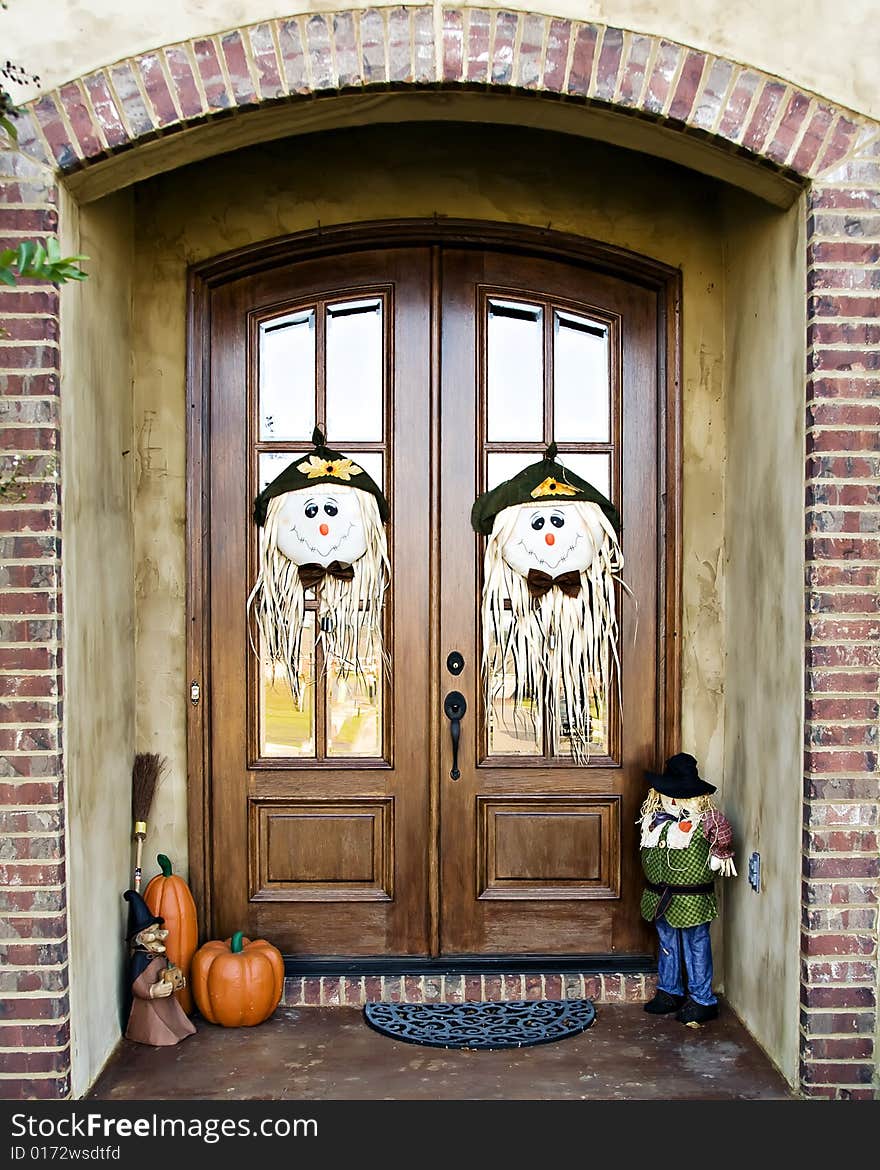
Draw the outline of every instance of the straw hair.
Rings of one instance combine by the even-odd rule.
[[[149,814],[157,784],[162,775],[166,772],[168,763],[166,758],[156,753],[139,753],[135,755],[132,777],[132,815],[136,822],[145,822]]]
[[[592,531],[597,517],[603,534],[589,566],[580,573],[581,592],[573,599],[554,587],[534,602],[529,593],[526,578],[506,563],[501,552],[512,534],[517,518],[517,507],[505,508],[497,517],[485,552],[482,621],[484,641],[482,662],[489,707],[496,698],[511,705],[514,724],[529,720],[536,739],[546,718],[552,754],[558,749],[565,712],[573,757],[578,764],[588,760],[591,737],[591,707],[597,703],[607,712],[611,679],[619,677],[615,586],[624,562],[613,526],[597,503],[581,501],[566,504],[580,516],[588,533]],[[532,716],[523,704],[533,703]],[[512,688],[504,682],[512,677]]]
[[[390,575],[386,536],[377,501],[372,494],[339,485],[337,492],[355,492],[366,539],[366,552],[353,563],[354,579],[347,582],[326,574],[319,588],[316,645],[323,644],[325,666],[333,658],[338,675],[343,678],[351,673],[364,678],[364,663],[378,660],[386,661],[382,637],[382,607]],[[300,659],[306,600],[297,567],[278,548],[279,515],[286,496],[280,495],[269,500],[260,553],[260,572],[247,603],[251,646],[260,657],[254,633],[255,626],[264,658],[286,676],[297,703],[302,700],[303,682]]]

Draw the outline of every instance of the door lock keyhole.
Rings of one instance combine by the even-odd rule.
[[[454,650],[448,654],[446,662],[448,671],[453,675],[457,676],[463,671],[465,663],[463,655],[458,650]]]

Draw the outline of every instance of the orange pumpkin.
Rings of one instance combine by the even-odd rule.
[[[238,931],[230,939],[208,941],[196,952],[192,964],[192,989],[198,1009],[207,1020],[227,1027],[252,1026],[261,1023],[272,1014],[280,1001],[283,988],[284,966],[281,953],[264,939],[251,941]]]
[[[144,892],[144,900],[152,913],[163,918],[169,933],[165,942],[167,959],[181,969],[188,983],[174,993],[183,1011],[188,1014],[193,1011],[194,1005],[189,983],[192,958],[198,946],[198,931],[196,907],[190,890],[183,878],[172,873],[171,863],[167,856],[161,854],[156,858],[163,872],[151,879]]]

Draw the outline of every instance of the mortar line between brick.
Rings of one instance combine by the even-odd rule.
[[[607,26],[603,24],[597,24],[598,31],[594,49],[589,80],[586,89],[585,99],[588,101],[595,100],[595,91],[597,82],[598,68],[604,42],[604,38]]]
[[[251,80],[257,106],[263,104],[259,75],[250,35],[250,30],[258,26],[260,22],[255,22],[238,30],[244,54],[246,66]]]
[[[156,57],[176,114],[178,123],[183,124],[184,120],[182,108],[179,102],[177,90],[168,62],[166,54],[163,49],[159,48],[154,51]],[[156,124],[158,129],[158,114]]]
[[[569,24],[569,39],[561,89],[561,93],[566,94],[568,91],[570,75],[579,29],[583,26],[579,23],[572,20]]]
[[[790,149],[786,158],[782,161],[783,165],[788,165],[797,155],[804,137],[812,121],[812,119],[819,104],[816,98],[808,94],[804,94],[808,99],[808,106],[803,118],[801,125],[796,133]]]
[[[169,48],[180,47],[187,58],[195,86],[198,93],[203,115],[210,115],[210,108],[205,87],[199,68],[193,40],[186,40],[176,45],[168,46]]]
[[[765,136],[759,146],[759,150],[762,154],[764,149],[775,141],[776,135],[782,123],[790,101],[794,94],[799,91],[792,85],[786,85],[780,99],[777,111],[772,120]]]
[[[620,92],[623,81],[626,75],[627,66],[629,62],[633,35],[630,31],[623,29],[620,59],[611,98],[611,104],[620,106]],[[637,100],[634,108],[639,108]]]

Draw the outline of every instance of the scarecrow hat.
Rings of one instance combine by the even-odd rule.
[[[645,776],[651,786],[658,792],[671,798],[682,799],[710,794],[716,792],[716,787],[703,780],[698,773],[697,760],[687,753],[678,753],[667,760],[662,774],[645,770]]]
[[[389,506],[380,488],[364,469],[350,459],[325,445],[324,435],[319,427],[315,427],[312,438],[315,449],[312,453],[297,455],[289,465],[269,484],[256,497],[253,514],[255,523],[261,527],[265,522],[270,500],[275,497],[320,483],[329,483],[353,487],[376,496],[381,519],[387,522],[389,515]]]
[[[126,937],[129,941],[146,928],[154,924],[162,926],[164,922],[163,918],[152,913],[140,893],[130,889],[124,892],[123,897],[129,904],[128,932]]]
[[[617,510],[610,500],[589,483],[557,461],[557,447],[555,442],[550,444],[541,460],[525,468],[514,476],[478,497],[472,508],[471,521],[474,530],[485,535],[491,534],[495,518],[505,508],[521,504],[539,505],[581,501],[597,503],[617,532],[620,528],[620,519]]]

